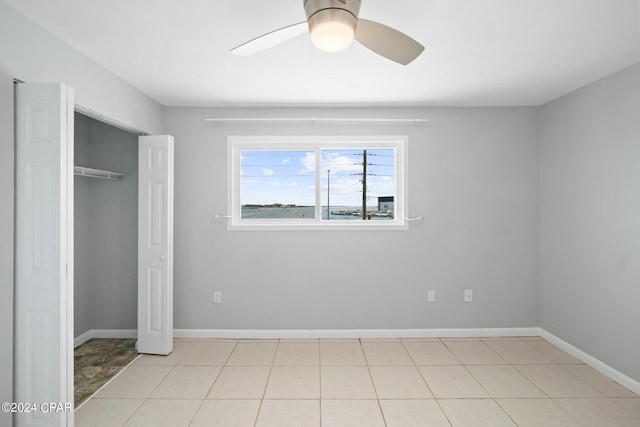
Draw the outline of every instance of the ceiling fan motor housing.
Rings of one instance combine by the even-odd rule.
[[[307,18],[308,21],[317,13],[325,11],[333,11],[333,13],[342,13],[345,11],[352,15],[355,20],[357,20],[361,4],[361,0],[304,0],[304,6]]]
[[[313,42],[321,49],[327,51],[338,51],[347,47],[354,35],[361,2],[360,0],[305,0],[304,6],[310,32]],[[328,37],[329,31],[322,31],[323,27],[330,25],[332,26],[330,33],[335,36],[336,33],[345,32],[342,36],[337,36],[333,42],[328,40],[331,36]],[[326,40],[317,40],[321,38]]]

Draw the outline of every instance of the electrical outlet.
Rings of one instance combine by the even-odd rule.
[[[429,290],[427,293],[427,302],[430,303],[435,303],[435,290]]]
[[[221,302],[221,291],[214,291],[214,303],[216,304],[220,304]]]
[[[472,302],[473,300],[473,290],[465,290],[464,293],[464,302]]]

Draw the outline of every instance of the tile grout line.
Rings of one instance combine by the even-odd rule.
[[[545,397],[547,399],[551,401],[559,408],[565,413],[567,414],[578,423],[582,425],[582,423],[580,422],[563,408],[559,405],[546,393],[536,384],[530,379],[526,376],[513,364],[509,362],[509,366],[513,369],[519,374],[528,382],[541,392]],[[493,398],[495,402],[503,411],[514,423],[514,424],[518,425],[516,421],[511,416],[507,410],[500,404],[497,398]],[[530,345],[524,340],[519,339],[533,349],[537,351],[534,347]],[[491,396],[491,393],[486,392]],[[543,397],[539,399],[544,399]],[[470,374],[473,376],[473,373]]]
[[[322,427],[322,400],[323,394],[322,389],[323,391],[322,384],[322,349],[321,351],[322,340],[318,340],[318,364],[319,386],[319,404],[318,408],[319,412],[319,426]]]
[[[190,426],[192,425],[195,418],[202,407],[203,406],[207,396],[221,372],[221,369],[218,373],[218,374],[205,394],[203,399],[201,399],[197,409],[196,410],[193,414],[190,420],[188,425]],[[190,350],[199,342],[202,340],[198,339],[196,341]],[[181,365],[184,366],[189,366],[187,365]]]
[[[278,350],[281,341],[279,338],[276,342],[276,348],[273,355],[269,369],[269,373],[268,373],[261,399],[260,398],[260,403],[254,424],[254,427],[258,426],[257,425],[265,398],[271,375]]]
[[[468,368],[466,364],[462,365],[466,371],[478,384],[485,392],[491,401],[493,401],[500,410],[513,422],[516,427],[518,424],[512,417],[499,403],[496,398],[491,395],[491,394],[485,387],[473,374]],[[510,364],[508,365],[484,365],[487,366],[511,366]]]
[[[409,356],[413,363],[421,378],[425,384],[427,388],[433,397],[433,399],[440,410],[451,427],[453,424],[449,417],[444,410],[444,409],[440,403],[439,399],[436,398],[435,394],[427,382],[415,361],[411,355],[411,354],[406,348],[405,343],[401,340],[400,342]],[[457,360],[462,364],[455,354],[446,346],[446,344],[439,339],[437,342],[445,347],[453,356]]]
[[[371,372],[371,366],[367,357],[363,344],[362,339],[359,340],[360,344],[361,350],[364,356],[368,372],[369,372],[369,377],[371,381],[376,397],[376,401],[378,405],[378,408],[382,417],[382,420],[385,426],[387,426],[386,418],[379,398],[378,391]]]
[[[400,342],[402,346],[406,352],[413,363],[413,365],[415,368],[419,376],[420,377],[430,393],[434,400],[436,399],[435,395],[433,391],[422,374],[419,368],[422,365],[417,365],[417,364],[411,354],[407,349],[404,342],[401,340]]]
[[[223,371],[234,350],[237,348],[239,342],[237,339],[233,347],[227,356],[223,364],[211,385],[205,394],[202,400],[198,409],[194,415],[190,423],[191,424],[200,410],[204,404],[216,383]],[[196,344],[203,340],[199,339],[196,343]]]
[[[126,425],[140,410],[145,404],[150,401],[150,397],[166,379],[171,373],[175,368],[181,359],[178,359],[175,364],[169,365],[140,365],[143,366],[171,366],[171,368],[165,375],[143,400],[141,404],[130,416],[123,425]],[[144,356],[141,353],[140,356]],[[197,340],[193,343],[197,342]]]

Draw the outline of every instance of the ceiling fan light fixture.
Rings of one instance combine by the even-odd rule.
[[[314,14],[308,21],[311,39],[314,45],[320,50],[327,52],[338,52],[343,50],[350,46],[355,36],[356,18],[350,13],[342,9],[324,9]]]
[[[407,65],[417,58],[425,49],[423,45],[400,31],[377,22],[359,18],[361,0],[304,0],[304,7],[307,21],[284,27],[258,37],[234,48],[231,52],[238,55],[251,55],[284,42],[302,33],[308,27],[313,44],[319,49],[328,52],[337,52],[345,49],[355,40],[361,45],[383,57],[402,65]]]

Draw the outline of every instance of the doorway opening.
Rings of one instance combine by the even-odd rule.
[[[138,135],[76,112],[74,116],[74,350],[74,398],[76,407],[89,397],[137,356],[134,345],[137,337],[138,223]]]

